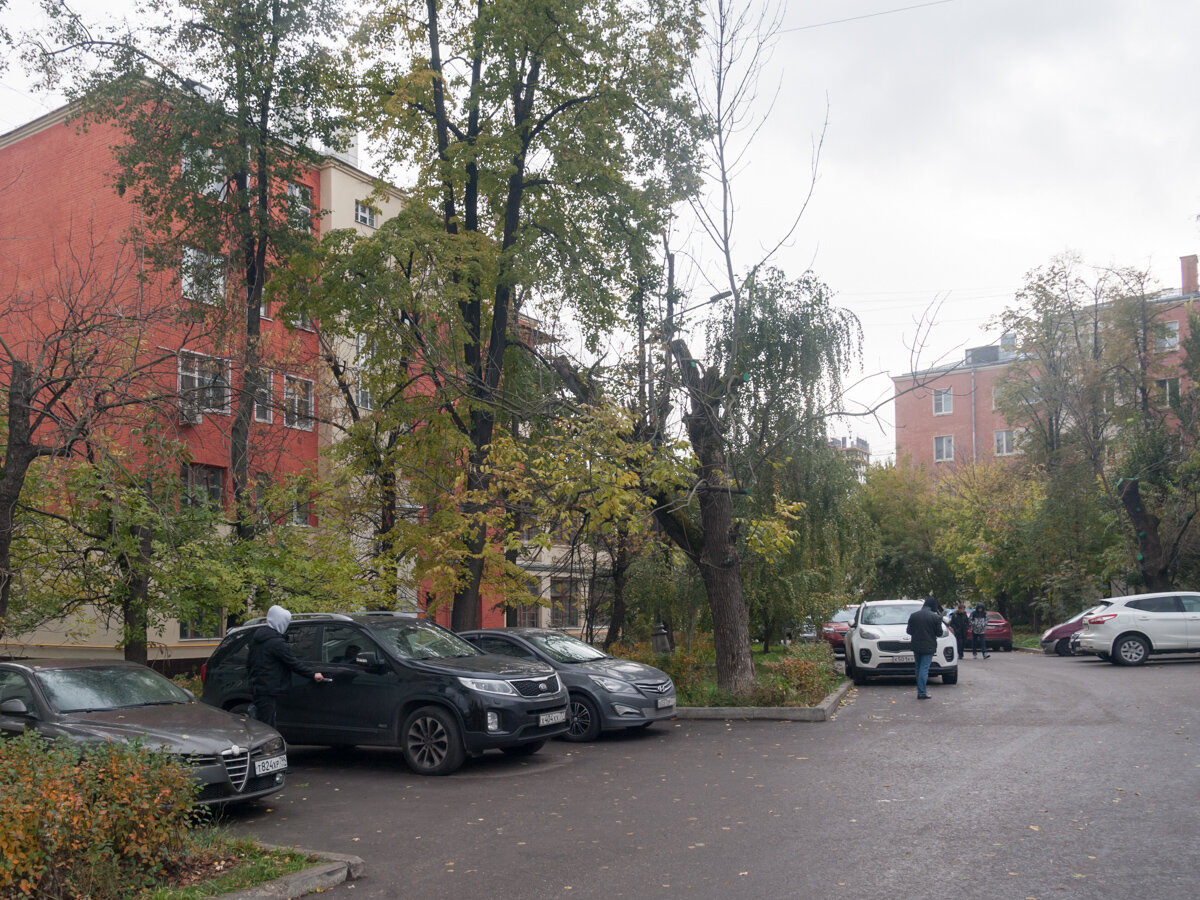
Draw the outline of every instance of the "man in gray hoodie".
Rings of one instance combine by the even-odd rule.
[[[265,724],[275,727],[278,697],[285,693],[290,685],[292,672],[319,682],[326,680],[314,667],[299,660],[283,637],[290,623],[291,613],[281,606],[273,605],[267,612],[265,624],[258,627],[250,638],[247,666],[252,698],[251,715]]]
[[[910,615],[906,630],[912,639],[918,699],[928,699],[927,688],[928,675],[933,657],[937,650],[937,642],[943,631],[943,623],[937,611],[937,602],[932,595],[925,600],[923,607]]]

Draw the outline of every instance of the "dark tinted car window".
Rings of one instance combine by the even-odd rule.
[[[377,653],[376,645],[365,636],[359,629],[342,625],[325,625],[322,652],[322,662],[353,663],[360,653]]]
[[[1200,612],[1200,597],[1192,596],[1184,596],[1178,599],[1181,600],[1183,607],[1186,612],[1193,613]]]
[[[1181,606],[1177,597],[1149,597],[1131,601],[1125,605],[1129,608],[1143,611],[1164,613],[1181,611]]]
[[[18,699],[23,701],[28,709],[33,709],[33,696],[32,691],[25,678],[21,673],[12,671],[0,671],[0,703],[9,700]]]
[[[322,661],[319,637],[319,627],[314,625],[291,625],[285,634],[285,638],[298,658],[313,661]]]

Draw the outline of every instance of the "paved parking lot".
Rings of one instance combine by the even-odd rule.
[[[875,684],[855,689],[830,723],[678,721],[580,746],[555,741],[529,760],[488,754],[446,779],[411,776],[395,751],[292,747],[289,786],[280,796],[229,816],[231,830],[266,841],[358,855],[366,861],[366,877],[327,892],[340,898],[641,898],[681,896],[779,898],[1006,898],[1194,898],[1200,762],[1196,744],[1200,710],[1200,658],[1156,659],[1141,669],[1122,669],[1094,660],[996,653],[989,660],[965,660],[958,686],[930,685],[933,701],[917,703],[912,683]]]

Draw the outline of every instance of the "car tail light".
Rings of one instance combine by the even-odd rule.
[[[1087,619],[1087,623],[1098,625],[1106,622],[1117,617],[1117,613],[1108,613],[1091,617]]]
[[[199,673],[201,683],[206,683],[206,679],[207,661],[203,663],[202,662]]]

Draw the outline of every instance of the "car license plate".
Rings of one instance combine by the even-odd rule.
[[[539,715],[538,722],[539,726],[546,726],[565,722],[566,718],[566,710],[559,710],[554,712],[544,713]]]
[[[675,697],[663,697],[657,699],[657,708],[660,709],[669,708],[675,706]]]
[[[914,663],[914,657],[910,654],[900,654],[891,657],[889,661],[895,663]]]
[[[282,770],[287,768],[287,759],[286,754],[274,757],[255,761],[255,775],[260,776],[272,772]]]

